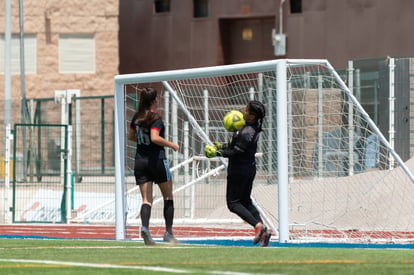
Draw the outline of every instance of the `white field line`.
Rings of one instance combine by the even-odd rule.
[[[26,259],[28,260],[16,259],[0,259],[0,262],[5,262],[26,263],[43,264],[54,265],[58,265],[73,266],[82,267],[103,268],[126,269],[136,269],[141,270],[154,271],[170,273],[190,273],[190,271],[170,268],[157,267],[153,266],[128,266],[124,265],[104,264],[87,263],[75,262],[58,261],[42,260],[34,260]]]
[[[126,269],[146,270],[149,271],[171,273],[179,273],[183,274],[188,273],[194,273],[194,271],[179,269],[167,268],[151,266],[130,266],[122,265],[106,264],[84,263],[78,262],[56,261],[45,260],[15,259],[0,259],[0,262],[27,263],[38,264],[54,265],[73,266],[81,267],[100,268]],[[208,271],[204,274],[210,274],[233,275],[252,275],[254,274],[241,272],[223,271]],[[258,273],[254,275],[259,275]],[[272,275],[277,275],[276,273]]]
[[[150,249],[156,249],[160,248],[173,249],[186,249],[197,248],[199,247],[183,246],[170,246],[166,245],[162,247],[160,246],[147,247],[149,246],[54,246],[32,247],[12,247],[14,248],[6,247],[0,247],[0,250],[28,250],[47,249],[99,249]]]

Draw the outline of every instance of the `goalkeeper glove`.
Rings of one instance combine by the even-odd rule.
[[[215,147],[217,146],[211,145],[206,145],[204,149],[205,156],[209,158],[212,158],[217,156],[221,156],[221,152]]]
[[[217,156],[217,148],[215,146],[211,145],[206,145],[204,149],[205,156],[208,158],[212,158]]]
[[[213,144],[216,148],[217,150],[221,150],[223,147],[222,143],[215,141],[217,142],[213,142]]]

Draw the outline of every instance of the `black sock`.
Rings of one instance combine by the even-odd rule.
[[[151,206],[148,204],[142,204],[140,213],[142,226],[148,228],[149,228],[149,222],[151,214]]]
[[[173,233],[172,230],[173,221],[174,215],[174,207],[173,200],[164,200],[164,212],[163,210],[164,215],[166,230],[168,232],[171,234]]]

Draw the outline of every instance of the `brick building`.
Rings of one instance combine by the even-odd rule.
[[[414,1],[400,0],[387,1],[379,0],[195,0],[120,0],[120,72],[124,73],[219,65],[278,58],[327,58],[336,69],[347,68],[347,60],[362,59],[389,56],[412,56],[414,52],[414,37],[409,34],[414,21],[412,14],[414,7]],[[272,42],[272,29],[286,36],[286,55],[275,56]]]
[[[25,74],[26,98],[41,98],[54,96],[54,90],[77,89],[81,90],[81,95],[107,95],[113,93],[113,78],[118,72],[118,18],[119,0],[91,0],[87,1],[77,0],[25,0],[23,8],[24,14]],[[11,1],[12,63],[12,80],[11,95],[12,99],[20,98],[21,92],[20,86],[19,43],[19,1]],[[4,95],[4,76],[5,8],[5,0],[0,0],[0,48],[1,52],[0,67],[0,95]]]
[[[225,0],[93,0],[89,1],[73,0],[26,0],[23,7],[26,56],[25,74],[27,98],[51,97],[55,89],[80,89],[83,95],[112,95],[114,74],[209,66],[281,58],[326,58],[337,68],[345,68],[348,60],[386,56],[413,56],[414,39],[408,35],[413,20],[410,13],[414,6],[412,1],[344,0]],[[19,1],[12,1],[13,65],[12,97],[20,97],[18,37],[19,33]],[[272,33],[286,35],[286,53],[275,57]],[[5,10],[0,8],[0,50],[3,56],[4,48]],[[0,58],[0,86],[4,87],[4,61]],[[5,7],[5,0],[0,0],[0,6]]]

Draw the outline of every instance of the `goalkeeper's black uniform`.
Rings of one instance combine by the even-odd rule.
[[[260,132],[258,123],[251,124],[247,124],[233,135],[231,142],[218,151],[218,154],[229,159],[227,175],[227,185],[226,198],[228,209],[239,216],[245,221],[254,227],[258,222],[262,222],[259,212],[253,204],[250,196],[251,196],[253,181],[256,174],[256,167],[255,154],[257,150],[257,144]]]

